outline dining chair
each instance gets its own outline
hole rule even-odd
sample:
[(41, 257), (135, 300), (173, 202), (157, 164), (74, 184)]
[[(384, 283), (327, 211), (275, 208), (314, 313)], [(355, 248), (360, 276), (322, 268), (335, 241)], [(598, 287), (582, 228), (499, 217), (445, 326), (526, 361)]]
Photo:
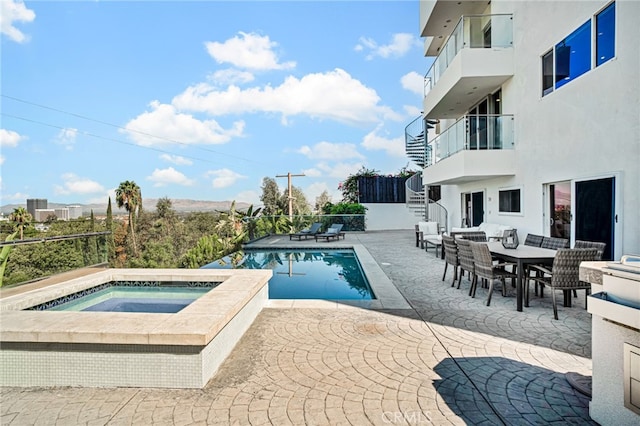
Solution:
[[(554, 315), (554, 319), (558, 320), (557, 306), (556, 301), (556, 290), (560, 290), (567, 291), (577, 289), (585, 289), (590, 287), (590, 284), (579, 280), (579, 271), (580, 263), (584, 261), (593, 261), (597, 254), (597, 249), (591, 248), (577, 249), (559, 248), (550, 269), (539, 265), (531, 266), (532, 269), (538, 270), (542, 273), (531, 278), (543, 286), (548, 286), (551, 290)], [(529, 285), (527, 280), (525, 292), (525, 296), (528, 301)]]
[(478, 242), (470, 242), (473, 255), (475, 270), (475, 275), (472, 284), (472, 297), (475, 297), (478, 278), (489, 281), (488, 297), (486, 305), (489, 306), (491, 301), (495, 279), (500, 279), (502, 283), (502, 295), (506, 297), (506, 278), (516, 279), (517, 275), (505, 269), (506, 266), (516, 267), (515, 263), (494, 263), (491, 253), (486, 243)]
[[(472, 249), (471, 248), (471, 241), (464, 239), (460, 238), (455, 240), (458, 251), (458, 258), (459, 262), (460, 276), (458, 280), (458, 285), (457, 287), (459, 290), (461, 283), (465, 271), (467, 272), (469, 281), (473, 284), (473, 282), (475, 275), (475, 269)], [(469, 291), (469, 296), (471, 296), (473, 287), (471, 284)]]
[(580, 240), (576, 240), (574, 244), (574, 248), (595, 248), (597, 251), (595, 260), (598, 261), (602, 260), (603, 255), (606, 247), (606, 243), (602, 242), (586, 241)]
[(543, 237), (540, 247), (550, 249), (569, 248), (569, 240), (564, 238), (550, 237)]
[(527, 234), (524, 244), (525, 245), (529, 246), (540, 247), (542, 243), (544, 237), (541, 235), (531, 234)]
[(487, 242), (487, 234), (483, 231), (471, 231), (467, 232), (460, 232), (452, 233), (452, 236), (458, 240), (459, 238), (477, 242)]
[(453, 279), (451, 287), (455, 285), (457, 279), (459, 282), (458, 273), (459, 262), (458, 255), (458, 249), (455, 240), (450, 236), (446, 235), (442, 235), (442, 243), (444, 251), (444, 256), (445, 264), (443, 276), (442, 280), (444, 281), (446, 276), (448, 264), (453, 267)]
[[(601, 261), (606, 247), (606, 243), (602, 242), (587, 241), (581, 240), (576, 240), (574, 244), (574, 248), (594, 248), (597, 250), (596, 255), (594, 261)], [(587, 307), (587, 302), (588, 298), (587, 297), (590, 293), (590, 284), (585, 291), (585, 310)], [(576, 298), (577, 296), (577, 292), (574, 288), (573, 293)]]

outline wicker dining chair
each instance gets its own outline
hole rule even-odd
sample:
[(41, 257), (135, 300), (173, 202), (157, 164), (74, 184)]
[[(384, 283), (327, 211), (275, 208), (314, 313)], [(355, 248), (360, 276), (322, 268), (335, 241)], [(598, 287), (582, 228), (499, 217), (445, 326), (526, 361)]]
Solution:
[(544, 237), (541, 235), (531, 234), (527, 234), (524, 244), (524, 245), (537, 247), (541, 247), (542, 242)]
[(598, 261), (602, 260), (603, 255), (606, 248), (606, 243), (602, 242), (586, 241), (580, 240), (576, 240), (574, 244), (574, 248), (595, 248), (597, 251), (595, 260)]
[[(471, 241), (466, 239), (459, 238), (455, 240), (458, 251), (458, 255), (460, 274), (458, 281), (458, 289), (460, 288), (461, 282), (465, 271), (467, 272), (469, 281), (473, 284), (473, 282), (475, 275), (475, 269), (473, 257), (473, 253), (471, 247)], [(469, 296), (471, 296), (473, 287), (472, 284), (469, 290)]]
[[(597, 249), (595, 261), (601, 261), (603, 256), (606, 248), (606, 243), (602, 242), (585, 241), (581, 240), (576, 240), (574, 244), (574, 248), (593, 248)], [(585, 293), (585, 310), (587, 307), (587, 302), (588, 298), (587, 297), (590, 293), (590, 286), (587, 286)], [(577, 291), (574, 288), (573, 292), (577, 298)]]
[[(542, 273), (531, 278), (543, 286), (547, 286), (551, 289), (554, 315), (554, 319), (558, 320), (557, 306), (556, 301), (556, 290), (562, 290), (567, 291), (577, 289), (586, 289), (590, 287), (590, 284), (579, 280), (579, 267), (581, 262), (586, 261), (593, 261), (598, 253), (596, 248), (575, 249), (559, 248), (555, 257), (551, 269), (538, 265), (531, 266), (532, 270), (537, 270)], [(525, 297), (528, 299), (529, 287), (527, 280)]]
[(448, 264), (453, 267), (453, 279), (451, 287), (455, 285), (457, 279), (459, 282), (458, 273), (459, 262), (458, 255), (458, 249), (454, 239), (450, 236), (446, 235), (442, 235), (442, 243), (444, 251), (444, 256), (445, 264), (444, 271), (442, 279), (444, 281), (446, 276)]
[(550, 249), (556, 250), (562, 248), (569, 248), (569, 240), (564, 238), (550, 237), (543, 237), (540, 247)]
[(467, 232), (452, 232), (452, 236), (456, 239), (466, 239), (470, 241), (481, 242), (487, 242), (487, 234), (483, 231), (471, 231)]
[(494, 263), (489, 249), (487, 243), (477, 242), (470, 243), (472, 249), (475, 269), (475, 274), (472, 286), (472, 297), (475, 297), (478, 278), (489, 281), (488, 297), (486, 305), (489, 306), (491, 301), (495, 279), (500, 279), (502, 283), (502, 295), (506, 297), (506, 284), (505, 279), (510, 278), (514, 280), (518, 275), (505, 269), (506, 266), (516, 267), (514, 263)]

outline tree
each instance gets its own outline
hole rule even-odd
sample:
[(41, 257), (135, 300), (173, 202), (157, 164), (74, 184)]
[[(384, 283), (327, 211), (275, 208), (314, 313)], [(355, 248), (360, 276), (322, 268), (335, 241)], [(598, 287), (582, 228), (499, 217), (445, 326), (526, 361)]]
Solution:
[(358, 181), (359, 177), (374, 177), (378, 175), (379, 171), (372, 169), (368, 169), (362, 166), (360, 170), (356, 173), (349, 176), (344, 182), (340, 183), (339, 188), (342, 191), (343, 197), (342, 201), (346, 203), (359, 203), (360, 199), (359, 198)]
[(263, 214), (268, 215), (273, 215), (277, 214), (280, 208), (280, 191), (277, 182), (272, 178), (268, 177), (264, 177), (262, 187), (262, 194), (260, 198), (264, 205), (263, 210)]
[[(292, 186), (291, 191), (293, 199), (292, 207), (293, 209), (293, 215), (300, 215), (309, 214), (311, 211), (311, 209), (305, 195), (301, 189), (295, 186)], [(281, 210), (286, 210), (288, 213), (288, 188), (284, 193), (281, 198), (281, 205), (287, 206)]]
[(131, 233), (134, 252), (135, 257), (138, 255), (137, 250), (135, 232), (135, 225), (134, 223), (136, 215), (141, 212), (142, 200), (141, 191), (138, 185), (132, 181), (125, 181), (120, 184), (116, 191), (116, 202), (118, 207), (120, 208), (124, 207), (128, 214), (129, 228)]
[(15, 211), (9, 216), (9, 220), (15, 223), (15, 224), (18, 229), (20, 236), (20, 240), (24, 239), (23, 238), (23, 232), (24, 228), (30, 224), (33, 220), (32, 215), (23, 207), (19, 207), (13, 210)]
[(172, 201), (167, 197), (163, 197), (157, 200), (156, 207), (158, 217), (163, 219), (168, 218), (175, 216), (175, 211), (172, 206)]
[(318, 212), (322, 212), (324, 206), (331, 202), (331, 196), (329, 195), (327, 190), (324, 190), (317, 198), (316, 196), (315, 207), (315, 211)]

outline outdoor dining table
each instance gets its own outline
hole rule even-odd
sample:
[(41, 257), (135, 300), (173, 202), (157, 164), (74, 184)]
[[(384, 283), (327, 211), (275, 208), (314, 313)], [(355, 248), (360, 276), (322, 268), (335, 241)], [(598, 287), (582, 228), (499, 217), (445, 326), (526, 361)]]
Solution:
[[(504, 261), (517, 264), (516, 300), (517, 311), (523, 311), (524, 281), (525, 278), (524, 271), (525, 266), (531, 264), (552, 264), (556, 254), (556, 250), (530, 246), (524, 245), (520, 245), (514, 249), (508, 249), (503, 246), (501, 242), (487, 242), (489, 249), (493, 256)], [(528, 300), (525, 306), (528, 306)]]

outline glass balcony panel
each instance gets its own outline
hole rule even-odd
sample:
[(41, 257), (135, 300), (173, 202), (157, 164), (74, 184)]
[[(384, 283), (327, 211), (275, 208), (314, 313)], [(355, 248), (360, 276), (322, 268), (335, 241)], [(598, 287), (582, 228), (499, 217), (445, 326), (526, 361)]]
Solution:
[(512, 115), (468, 115), (462, 117), (443, 132), (432, 139), (428, 144), (435, 154), (431, 166), (463, 150), (501, 150), (514, 149), (514, 119)]
[[(512, 15), (507, 14), (503, 15), (486, 15), (462, 16), (446, 42), (442, 47), (439, 54), (430, 68), (425, 75), (425, 81), (429, 79), (428, 90), (432, 89), (457, 55), (464, 48), (504, 48), (513, 46), (513, 30)], [(425, 96), (428, 91), (425, 83)]]

